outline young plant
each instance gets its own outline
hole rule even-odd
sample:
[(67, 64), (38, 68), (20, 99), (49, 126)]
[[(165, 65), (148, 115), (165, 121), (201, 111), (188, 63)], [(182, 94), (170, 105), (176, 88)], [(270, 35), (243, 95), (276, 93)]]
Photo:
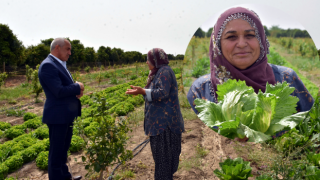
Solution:
[(29, 83), (31, 79), (31, 74), (32, 76), (33, 69), (28, 66), (30, 65), (26, 65), (26, 77), (27, 83)]
[(126, 70), (122, 73), (127, 77), (127, 81), (128, 80), (128, 76), (132, 73), (132, 71)]
[(91, 68), (89, 67), (91, 66), (86, 66), (88, 67), (84, 67), (86, 68), (84, 69), (86, 73), (89, 73)]
[(40, 94), (43, 90), (43, 89), (39, 81), (38, 72), (39, 66), (41, 65), (37, 65), (35, 70), (33, 71), (31, 76), (32, 82), (32, 93), (35, 93), (35, 100), (36, 98), (35, 102), (37, 103), (40, 102), (38, 98)]
[(250, 162), (245, 161), (241, 158), (236, 158), (233, 160), (228, 158), (224, 162), (220, 163), (219, 164), (219, 165), (221, 169), (220, 170), (216, 169), (214, 170), (214, 174), (219, 178), (222, 180), (241, 180), (239, 179), (247, 180), (248, 178), (253, 176), (251, 173), (252, 169), (250, 166)]
[[(110, 116), (107, 111), (108, 110), (107, 105), (106, 99), (102, 95), (96, 94), (92, 94), (91, 96), (97, 104), (97, 108), (91, 111), (91, 116), (93, 122), (98, 124), (98, 128), (89, 135), (85, 137), (83, 128), (79, 128), (79, 132), (81, 136), (84, 140), (85, 144), (84, 148), (85, 156), (82, 156), (82, 161), (85, 165), (85, 169), (87, 169), (89, 173), (85, 176), (89, 176), (95, 172), (100, 173), (99, 180), (103, 180), (103, 173), (109, 165), (114, 165), (120, 162), (124, 163), (128, 159), (132, 158), (132, 151), (127, 150), (125, 149), (128, 139), (129, 139), (127, 134), (129, 130), (128, 124), (125, 119), (116, 120), (116, 118)], [(75, 122), (76, 126), (82, 127), (82, 122), (79, 117)]]
[(96, 79), (98, 83), (99, 86), (103, 78), (103, 74), (102, 76), (101, 71), (99, 71), (98, 76), (97, 74)]
[(78, 71), (74, 71), (74, 73), (72, 75), (73, 80), (76, 81), (81, 81), (80, 78), (80, 72)]
[[(0, 89), (2, 85), (4, 85), (5, 82), (5, 79), (8, 77), (7, 73), (5, 72), (4, 73), (0, 73)], [(1, 89), (0, 90), (1, 90)]]

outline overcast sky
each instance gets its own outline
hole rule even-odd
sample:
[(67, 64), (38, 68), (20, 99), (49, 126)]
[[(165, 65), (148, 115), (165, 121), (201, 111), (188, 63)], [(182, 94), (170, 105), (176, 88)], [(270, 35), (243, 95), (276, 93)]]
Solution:
[(0, 23), (9, 25), (11, 29), (23, 43), (26, 46), (39, 44), (41, 39), (60, 37), (69, 37), (71, 40), (78, 39), (83, 43), (85, 47), (94, 47), (96, 51), (100, 45), (120, 48), (126, 51), (137, 51), (145, 53), (152, 48), (157, 47), (163, 48), (167, 53), (178, 54), (184, 54), (190, 39), (198, 27), (202, 27), (205, 30), (213, 26), (217, 17), (225, 10), (231, 7), (238, 6), (243, 6), (254, 10), (261, 18), (263, 24), (269, 27), (272, 25), (278, 25), (283, 28), (295, 28), (306, 29), (313, 39), (318, 49), (320, 49), (320, 24), (318, 18), (320, 14), (318, 7), (320, 7), (320, 1), (314, 0), (235, 0), (177, 0), (173, 1), (167, 0), (117, 0), (56, 0), (52, 1), (44, 0), (0, 0)]

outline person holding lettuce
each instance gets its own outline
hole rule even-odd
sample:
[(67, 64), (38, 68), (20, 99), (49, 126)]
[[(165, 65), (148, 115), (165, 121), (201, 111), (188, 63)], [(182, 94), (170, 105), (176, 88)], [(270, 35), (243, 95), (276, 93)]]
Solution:
[(313, 98), (295, 72), (289, 68), (268, 63), (267, 55), (269, 52), (269, 43), (262, 24), (258, 15), (254, 12), (246, 8), (237, 7), (229, 9), (220, 15), (213, 29), (211, 36), (209, 52), (210, 60), (210, 67), (211, 73), (198, 78), (192, 85), (187, 95), (188, 100), (195, 113), (198, 114), (194, 101), (197, 98), (204, 99), (213, 102), (218, 103), (217, 96), (217, 85), (225, 83), (229, 79), (233, 79), (245, 81), (246, 85), (252, 87), (257, 94), (260, 91), (265, 92), (267, 83), (274, 85), (286, 81), (290, 86), (296, 89), (290, 94), (299, 98), (296, 108), (298, 112), (306, 111), (310, 110), (314, 102)]

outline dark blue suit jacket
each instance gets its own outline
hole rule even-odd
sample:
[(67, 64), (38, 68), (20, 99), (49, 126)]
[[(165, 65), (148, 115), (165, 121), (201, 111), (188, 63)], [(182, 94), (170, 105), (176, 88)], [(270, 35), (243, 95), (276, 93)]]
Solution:
[(39, 68), (38, 74), (40, 83), (42, 86), (46, 96), (46, 101), (44, 107), (42, 122), (48, 124), (64, 124), (71, 123), (77, 116), (81, 116), (81, 105), (80, 100), (75, 96), (80, 94), (80, 88), (79, 84), (73, 82), (73, 81), (69, 74), (63, 66), (53, 56), (49, 55), (41, 64)]

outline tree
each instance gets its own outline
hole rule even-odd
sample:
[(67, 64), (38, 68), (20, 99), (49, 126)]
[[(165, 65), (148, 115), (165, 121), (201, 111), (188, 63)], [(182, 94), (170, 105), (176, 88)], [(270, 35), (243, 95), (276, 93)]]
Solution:
[(270, 33), (267, 27), (266, 26), (262, 26), (264, 27), (264, 29), (266, 36), (270, 36)]
[(88, 62), (95, 62), (95, 65), (97, 65), (96, 63), (97, 57), (96, 57), (97, 55), (93, 47), (86, 47), (84, 51), (85, 57), (85, 61)]
[(41, 40), (41, 44), (42, 42), (45, 46), (49, 46), (49, 48), (51, 44), (54, 39), (52, 38), (48, 38), (50, 39)]
[(104, 66), (107, 66), (106, 62), (109, 62), (109, 57), (110, 57), (108, 53), (107, 54), (108, 50), (106, 47), (102, 46), (100, 46), (97, 52), (97, 60), (100, 62), (104, 62)]
[(175, 60), (175, 56), (172, 54), (167, 54), (169, 60)]
[(115, 64), (115, 63), (119, 62), (119, 56), (116, 50), (114, 49), (116, 48), (112, 49), (111, 55), (111, 59), (113, 63), (114, 66)]
[(0, 24), (0, 64), (8, 63), (10, 65), (19, 65), (23, 63), (23, 53), (24, 47), (22, 43), (22, 42), (17, 39), (16, 35), (14, 35), (12, 31), (9, 27), (9, 26), (4, 24)]
[(34, 66), (41, 63), (48, 55), (50, 52), (50, 48), (44, 44), (42, 43), (39, 44), (35, 46), (32, 45), (28, 47), (27, 48), (25, 51), (25, 64), (27, 64), (31, 66)]
[(195, 33), (194, 36), (197, 37), (201, 38), (205, 37), (205, 32), (199, 27)]
[(81, 40), (73, 40), (71, 41), (67, 38), (71, 44), (71, 55), (68, 60), (68, 64), (81, 63), (83, 66), (83, 62), (84, 63), (86, 59), (85, 54), (85, 49), (83, 45), (80, 41)]
[(178, 60), (184, 60), (184, 55), (182, 54), (178, 54), (175, 59)]
[(206, 37), (211, 37), (211, 36), (213, 29), (214, 28), (209, 28), (209, 29), (206, 34)]

